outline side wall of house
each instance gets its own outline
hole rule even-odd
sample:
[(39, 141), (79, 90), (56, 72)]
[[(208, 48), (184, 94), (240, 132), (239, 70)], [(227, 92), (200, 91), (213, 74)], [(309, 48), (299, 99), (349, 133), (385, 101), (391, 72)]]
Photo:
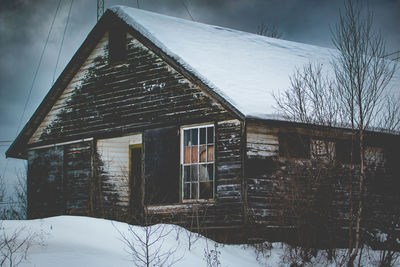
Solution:
[[(349, 191), (350, 167), (349, 163), (343, 163), (341, 156), (347, 153), (347, 148), (341, 144), (350, 142), (350, 135), (343, 132), (325, 132), (297, 126), (280, 126), (276, 124), (247, 123), (246, 156), (247, 194), (248, 204), (247, 213), (249, 225), (258, 226), (264, 229), (292, 229), (293, 226), (306, 228), (311, 226), (317, 233), (317, 227), (322, 227), (321, 231), (325, 233), (342, 229), (348, 227), (349, 209)], [(394, 136), (386, 137), (377, 135), (366, 138), (367, 161), (363, 216), (362, 221), (363, 227), (371, 229), (378, 229), (383, 225), (389, 226), (393, 220), (400, 220), (400, 198), (397, 192), (400, 182), (400, 176), (399, 167), (393, 163), (398, 153), (398, 137)], [(357, 207), (357, 201), (359, 194), (359, 187), (357, 175), (359, 171), (359, 164), (355, 163), (352, 182), (354, 207)], [(330, 162), (322, 152), (313, 147), (320, 141), (330, 149), (334, 148), (330, 153), (335, 159)], [(293, 156), (288, 155), (286, 150), (293, 151)], [(288, 137), (301, 144), (294, 144)], [(320, 153), (321, 157), (317, 158), (316, 153)], [(298, 149), (303, 151), (294, 151)]]

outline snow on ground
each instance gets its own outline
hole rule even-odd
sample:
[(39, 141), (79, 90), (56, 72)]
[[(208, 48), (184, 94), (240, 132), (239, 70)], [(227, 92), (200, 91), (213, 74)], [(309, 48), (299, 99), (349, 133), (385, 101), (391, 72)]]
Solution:
[[(122, 240), (121, 234), (129, 239), (133, 237), (131, 230), (143, 240), (145, 228), (108, 220), (87, 217), (71, 216), (60, 216), (43, 219), (14, 221), (0, 221), (0, 241), (6, 236), (10, 236), (15, 232), (19, 232), (17, 244), (27, 236), (35, 235), (29, 250), (27, 259), (22, 261), (19, 266), (37, 266), (44, 267), (49, 266), (68, 267), (73, 266), (77, 267), (82, 266), (88, 267), (93, 266), (99, 267), (106, 266), (143, 266), (143, 264), (135, 265), (125, 243)], [(151, 237), (152, 243), (160, 234), (164, 236), (151, 247), (150, 255), (161, 246), (161, 254), (167, 251), (175, 250), (174, 254), (169, 258), (169, 262), (179, 259), (173, 266), (184, 267), (208, 266), (205, 255), (207, 251), (211, 256), (211, 266), (239, 266), (290, 266), (290, 262), (296, 262), (296, 256), (293, 250), (289, 253), (288, 247), (279, 243), (270, 244), (271, 248), (266, 250), (263, 255), (256, 253), (254, 246), (244, 245), (222, 245), (200, 236), (189, 251), (189, 240), (190, 232), (180, 227), (172, 225), (157, 225), (151, 229), (159, 229)], [(362, 266), (378, 266), (379, 252), (370, 250), (363, 253)], [(319, 251), (318, 256), (312, 259), (312, 263), (305, 266), (340, 266), (334, 262), (327, 262), (325, 251)], [(337, 250), (338, 255), (344, 255), (345, 250)], [(0, 242), (0, 252), (6, 251)], [(21, 255), (17, 253), (12, 257), (18, 259)], [(218, 250), (216, 259), (212, 250)], [(191, 240), (197, 236), (192, 233)], [(140, 242), (136, 239), (135, 246)], [(155, 263), (150, 266), (160, 266)], [(0, 254), (0, 260), (4, 257)], [(398, 260), (394, 266), (398, 266)], [(7, 262), (3, 266), (8, 266)]]
[[(134, 266), (118, 231), (130, 236), (127, 224), (103, 219), (73, 216), (60, 216), (43, 219), (20, 221), (3, 221), (2, 226), (9, 235), (18, 228), (25, 227), (20, 239), (30, 233), (37, 233), (36, 241), (29, 250), (27, 261), (23, 261), (19, 266), (69, 266)], [(210, 251), (214, 249), (214, 242), (203, 237), (193, 244), (191, 250), (188, 249), (188, 232), (183, 228), (171, 225), (165, 225), (164, 232), (168, 234), (160, 243), (164, 249), (178, 248), (173, 257), (181, 259), (173, 266), (207, 266), (204, 256), (207, 245)], [(260, 266), (256, 259), (253, 249), (235, 245), (227, 245), (223, 246), (219, 244), (218, 249), (221, 253), (219, 259), (221, 266)], [(136, 233), (143, 234), (143, 227), (133, 227)]]

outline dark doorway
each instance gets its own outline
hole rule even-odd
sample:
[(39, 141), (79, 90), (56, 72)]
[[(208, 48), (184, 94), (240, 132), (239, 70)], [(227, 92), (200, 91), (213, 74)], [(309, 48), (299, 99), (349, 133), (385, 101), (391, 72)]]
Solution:
[(137, 220), (139, 223), (143, 209), (143, 196), (142, 183), (143, 185), (142, 178), (142, 144), (137, 144), (139, 145), (134, 145), (130, 146), (130, 203), (131, 211), (133, 216), (133, 220)]
[(154, 129), (145, 131), (144, 138), (144, 149), (145, 165), (144, 169), (145, 173), (144, 177), (145, 185), (145, 204), (171, 204), (179, 202), (179, 147), (179, 128), (175, 127), (169, 127), (165, 128)]

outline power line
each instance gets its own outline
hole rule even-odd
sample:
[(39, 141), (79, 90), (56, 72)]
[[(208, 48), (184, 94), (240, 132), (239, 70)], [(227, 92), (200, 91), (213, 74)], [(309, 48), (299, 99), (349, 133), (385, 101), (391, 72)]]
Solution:
[(68, 23), (69, 23), (70, 15), (73, 3), (74, 0), (71, 0), (69, 9), (66, 24), (64, 30), (62, 39), (59, 51), (58, 50), (58, 54), (54, 71), (53, 76), (52, 84), (54, 84), (56, 72), (60, 57), (64, 41), (67, 29)]
[[(44, 54), (48, 43), (51, 32), (53, 28), (56, 17), (61, 3), (61, 0), (59, 0), (53, 19), (44, 45), (36, 70), (34, 74), (34, 77), (30, 87), (28, 95), (24, 106), (23, 111), (18, 124), (16, 135), (17, 136), (23, 120), (26, 111), (27, 105), (29, 101), (36, 79), (43, 57)], [(8, 164), (8, 159), (7, 158), (3, 174), (3, 178), (5, 175)]]
[(61, 0), (59, 0), (59, 2), (55, 13), (52, 21), (51, 26), (46, 39), (45, 44), (42, 51), (34, 76), (28, 95), (24, 106), (23, 112), (18, 125), (17, 132), (16, 134), (18, 134), (27, 106), (28, 103), (31, 95), (34, 84), (36, 80), (39, 69), (48, 43), (51, 32), (53, 28), (56, 17), (60, 6)]
[(400, 49), (399, 51), (396, 51), (388, 54), (383, 57), (387, 57), (395, 54), (400, 53)]

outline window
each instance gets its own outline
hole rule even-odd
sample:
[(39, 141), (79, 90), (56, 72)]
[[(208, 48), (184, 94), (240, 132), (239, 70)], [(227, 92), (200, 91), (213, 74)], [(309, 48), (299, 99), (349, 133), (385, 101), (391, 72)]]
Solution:
[(279, 152), (280, 156), (284, 157), (295, 158), (309, 158), (310, 156), (310, 140), (309, 136), (299, 134), (295, 133), (280, 133), (278, 137), (279, 139)]
[(182, 146), (181, 166), (182, 172), (182, 200), (211, 199), (214, 197), (214, 175), (215, 171), (214, 156), (214, 129), (213, 125), (207, 125), (205, 126), (200, 126), (184, 128), (182, 130), (182, 140), (181, 138)]
[(385, 158), (383, 150), (383, 148), (379, 147), (366, 146), (365, 149), (365, 157), (366, 165), (371, 166), (381, 166), (384, 164)]
[(112, 64), (118, 63), (124, 60), (126, 56), (126, 33), (116, 27), (114, 27), (109, 33), (109, 63)]
[(328, 160), (330, 161), (335, 159), (335, 142), (326, 140), (316, 139), (313, 138), (311, 141), (311, 155), (312, 159), (317, 159)]

